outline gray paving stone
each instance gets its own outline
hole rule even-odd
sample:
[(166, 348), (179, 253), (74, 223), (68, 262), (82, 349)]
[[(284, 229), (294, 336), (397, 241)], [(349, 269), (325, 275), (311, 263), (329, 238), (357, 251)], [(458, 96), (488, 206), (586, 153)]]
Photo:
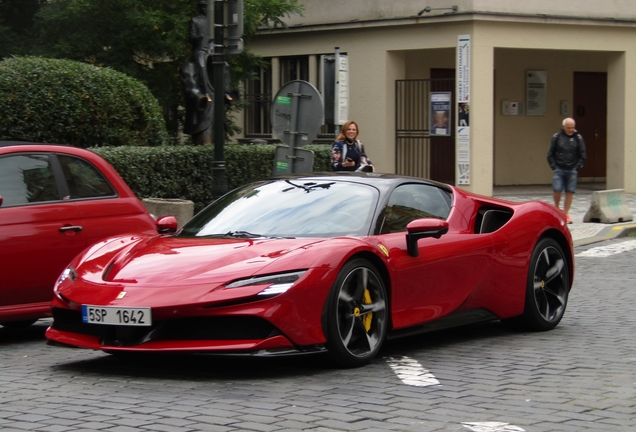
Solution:
[(360, 424), (344, 422), (332, 419), (326, 419), (324, 420), (320, 420), (316, 422), (317, 425), (339, 431), (356, 431), (365, 430), (364, 425)]
[(80, 430), (78, 429), (91, 430), (101, 430), (109, 428), (110, 428), (114, 425), (107, 423), (91, 421), (90, 421), (88, 422), (84, 422), (78, 425), (80, 427), (78, 428), (74, 428), (73, 431)]
[(47, 432), (67, 432), (77, 430), (73, 427), (66, 426), (55, 424), (46, 424), (48, 425), (43, 425), (43, 430)]
[[(186, 428), (190, 426), (196, 427), (197, 421), (192, 419), (171, 418), (169, 417), (155, 417), (154, 420), (155, 423), (175, 427), (181, 427)], [(208, 422), (202, 421), (204, 424)]]
[(118, 418), (110, 420), (110, 424), (111, 423), (115, 425), (127, 426), (133, 428), (138, 428), (153, 423), (152, 419), (141, 420), (122, 417), (123, 418)]
[(242, 415), (232, 420), (234, 424), (239, 424), (245, 422), (249, 423), (252, 422), (256, 422), (265, 424), (270, 425), (278, 423), (281, 419), (274, 416), (270, 416), (248, 415)]
[(103, 429), (102, 431), (115, 432), (136, 432), (139, 430), (138, 429), (134, 427), (124, 426), (115, 426), (107, 429)]
[[(149, 424), (151, 425), (146, 425), (140, 428), (140, 430), (148, 431), (167, 432), (193, 432), (201, 429), (193, 429), (171, 426), (163, 424)], [(223, 430), (226, 431), (230, 429)], [(212, 429), (207, 429), (210, 430)]]
[(310, 424), (305, 423), (291, 420), (281, 420), (276, 423), (277, 428), (279, 426), (281, 432), (288, 430), (289, 431), (299, 431), (310, 430), (315, 429), (315, 426)]
[(70, 427), (84, 426), (87, 423), (83, 421), (54, 418), (48, 418), (44, 420), (39, 421), (41, 422), (40, 423)]
[(317, 421), (323, 418), (324, 417), (320, 417), (312, 415), (302, 414), (297, 413), (293, 413), (291, 414), (287, 414), (281, 415), (281, 417), (279, 418), (306, 423), (312, 423)]
[(280, 429), (278, 426), (267, 424), (252, 422), (240, 422), (233, 425), (237, 430), (250, 431), (255, 431), (268, 432), (275, 431)]
[(3, 431), (6, 429), (23, 430), (21, 431), (28, 430), (42, 430), (46, 425), (36, 423), (12, 421), (3, 425)]

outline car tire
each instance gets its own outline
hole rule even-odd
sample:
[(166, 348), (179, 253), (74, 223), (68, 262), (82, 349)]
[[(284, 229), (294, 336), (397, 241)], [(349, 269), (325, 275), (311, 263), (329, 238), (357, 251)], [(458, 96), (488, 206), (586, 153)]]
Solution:
[(38, 319), (31, 319), (29, 320), (12, 321), (6, 322), (0, 322), (0, 326), (2, 326), (9, 329), (20, 329), (28, 327), (35, 323)]
[(538, 242), (533, 251), (528, 272), (524, 313), (519, 317), (503, 321), (514, 329), (534, 331), (543, 331), (550, 330), (556, 327), (563, 317), (567, 304), (569, 289), (569, 265), (561, 246), (554, 240), (550, 238), (543, 238)]
[(325, 324), (326, 328), (327, 348), (330, 356), (335, 363), (344, 367), (357, 367), (366, 364), (376, 356), (385, 340), (388, 326), (388, 304), (386, 290), (380, 274), (373, 264), (366, 260), (358, 258), (348, 262), (342, 267), (330, 292), (326, 307)]

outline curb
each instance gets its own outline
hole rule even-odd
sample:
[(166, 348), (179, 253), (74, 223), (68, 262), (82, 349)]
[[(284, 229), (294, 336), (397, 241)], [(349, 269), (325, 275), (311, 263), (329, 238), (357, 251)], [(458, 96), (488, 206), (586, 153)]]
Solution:
[(574, 247), (587, 245), (591, 244), (616, 238), (626, 237), (630, 232), (636, 231), (636, 223), (630, 223), (628, 224), (623, 224), (616, 226), (612, 226), (604, 228), (598, 233), (592, 237), (575, 240), (573, 242)]

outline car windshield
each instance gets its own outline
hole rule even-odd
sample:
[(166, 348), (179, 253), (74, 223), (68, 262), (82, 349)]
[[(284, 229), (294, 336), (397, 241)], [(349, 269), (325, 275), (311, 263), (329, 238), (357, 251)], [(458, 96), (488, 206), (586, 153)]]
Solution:
[(238, 237), (328, 237), (347, 235), (359, 236), (368, 235), (379, 195), (378, 190), (371, 186), (357, 183), (319, 179), (313, 181), (289, 179), (262, 182), (232, 191), (206, 208), (189, 221), (176, 236), (183, 237), (223, 236)]

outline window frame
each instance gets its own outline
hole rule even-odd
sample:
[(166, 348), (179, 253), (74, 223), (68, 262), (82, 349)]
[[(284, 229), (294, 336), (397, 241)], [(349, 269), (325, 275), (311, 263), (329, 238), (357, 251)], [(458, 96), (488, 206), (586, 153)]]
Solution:
[[(38, 155), (48, 157), (49, 165), (58, 193), (58, 199), (52, 200), (31, 202), (12, 204), (7, 204), (3, 196), (2, 208), (9, 208), (48, 204), (64, 202), (109, 199), (119, 197), (119, 193), (105, 174), (88, 159), (75, 155), (67, 153), (34, 151), (32, 152), (22, 152), (8, 153), (0, 156), (1, 159), (20, 156), (31, 156)], [(86, 164), (93, 170), (103, 179), (112, 191), (113, 195), (106, 195), (90, 197), (82, 197), (70, 198), (70, 191), (62, 166), (59, 156), (73, 158), (81, 161)]]
[[(309, 81), (310, 71), (310, 57), (314, 56), (318, 58), (322, 55), (334, 55), (333, 53), (313, 54), (277, 57), (279, 61), (279, 77), (272, 77), (272, 59), (276, 57), (263, 58), (267, 64), (265, 68), (260, 67), (255, 71), (256, 79), (247, 79), (244, 84), (245, 91), (244, 98), (246, 106), (243, 110), (243, 135), (246, 140), (262, 139), (269, 140), (275, 140), (271, 123), (271, 102), (274, 96), (272, 88), (272, 83), (275, 79), (280, 88), (290, 80), (299, 80)], [(317, 140), (332, 144), (339, 132), (339, 125), (323, 124), (318, 133)], [(319, 83), (322, 71), (319, 60), (316, 64), (317, 69), (316, 76)], [(318, 89), (322, 96), (322, 89)], [(292, 71), (292, 63), (295, 63)]]
[[(63, 200), (68, 201), (73, 201), (102, 199), (115, 198), (119, 197), (119, 194), (117, 190), (112, 184), (104, 173), (88, 160), (84, 158), (75, 155), (63, 153), (56, 153), (54, 156), (60, 172), (65, 190), (65, 192)], [(63, 163), (60, 159), (62, 157), (78, 160), (85, 164), (100, 176), (113, 193), (109, 195), (104, 195), (84, 197), (71, 197), (69, 184), (62, 167)]]
[[(453, 193), (436, 185), (420, 183), (402, 183), (391, 190), (387, 198), (386, 204), (382, 210), (378, 230), (378, 234), (385, 234), (406, 233), (406, 225), (414, 220), (425, 218), (430, 218), (444, 220), (448, 220), (453, 206)], [(399, 222), (405, 226), (397, 230), (394, 228), (389, 228), (387, 218), (392, 210), (391, 200), (400, 188), (409, 186), (428, 188), (433, 188), (439, 192), (440, 203), (443, 202), (448, 209), (445, 216), (437, 216), (427, 211), (412, 207), (405, 213), (403, 221)], [(409, 219), (408, 212), (413, 212), (413, 217)], [(421, 218), (416, 212), (426, 213)]]

